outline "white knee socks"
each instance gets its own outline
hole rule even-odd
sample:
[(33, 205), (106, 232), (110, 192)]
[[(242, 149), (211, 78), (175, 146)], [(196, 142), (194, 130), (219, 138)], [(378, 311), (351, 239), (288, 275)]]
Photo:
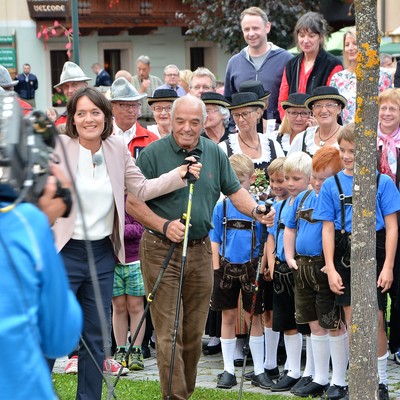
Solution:
[(280, 332), (276, 332), (271, 329), (273, 328), (264, 328), (265, 344), (265, 356), (264, 369), (272, 369), (277, 367), (277, 350), (280, 336)]
[(302, 334), (298, 333), (294, 335), (284, 335), (284, 339), (287, 356), (288, 372), (288, 376), (289, 376), (295, 379), (299, 378), (301, 376), (300, 369), (301, 360), (302, 342)]
[(234, 362), (234, 354), (236, 343), (236, 338), (230, 339), (225, 339), (221, 338), (220, 340), (221, 342), (221, 346), (224, 364), (224, 370), (233, 375), (235, 373)]
[(315, 373), (313, 381), (321, 385), (329, 384), (329, 368), (330, 352), (329, 335), (319, 336), (311, 334), (311, 343), (313, 352), (313, 356), (315, 368)]
[(249, 344), (252, 355), (255, 375), (258, 375), (264, 372), (264, 336), (250, 336), (250, 339)]

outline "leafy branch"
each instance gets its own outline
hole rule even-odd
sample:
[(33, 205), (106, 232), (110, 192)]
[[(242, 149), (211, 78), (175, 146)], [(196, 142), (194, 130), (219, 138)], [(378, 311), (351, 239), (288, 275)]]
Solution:
[(48, 27), (43, 25), (42, 24), (40, 30), (37, 34), (37, 38), (39, 39), (43, 38), (45, 49), (50, 36), (54, 37), (59, 36), (63, 34), (67, 37), (68, 43), (66, 43), (65, 47), (67, 50), (67, 55), (70, 60), (73, 40), (73, 32), (72, 28), (68, 28), (61, 24), (56, 20), (55, 20), (52, 26)]

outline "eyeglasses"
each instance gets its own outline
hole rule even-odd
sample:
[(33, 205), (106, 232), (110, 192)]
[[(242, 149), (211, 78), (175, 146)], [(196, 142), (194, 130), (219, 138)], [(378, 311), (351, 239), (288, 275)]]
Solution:
[(170, 106), (164, 106), (166, 107), (158, 106), (154, 106), (153, 109), (153, 111), (161, 113), (164, 111), (167, 113), (169, 113), (171, 111), (172, 107)]
[(192, 86), (189, 88), (196, 90), (200, 90), (202, 89), (206, 91), (209, 91), (213, 89), (211, 86), (205, 85), (201, 86), (199, 85), (195, 85), (197, 86)]
[(241, 116), (243, 119), (247, 119), (252, 115), (250, 114), (256, 111), (254, 110), (250, 111), (245, 111), (241, 113), (233, 113), (231, 114), (234, 119), (239, 120)]
[(171, 73), (169, 74), (165, 74), (166, 77), (178, 77), (179, 75), (180, 74), (175, 74)]
[(379, 108), (380, 113), (381, 112), (385, 112), (389, 111), (389, 113), (395, 113), (399, 111), (399, 108), (393, 107), (392, 107), (383, 106)]
[(294, 111), (287, 111), (289, 110), (285, 111), (292, 117), (297, 118), (300, 114), (301, 118), (308, 118), (310, 115), (310, 113), (305, 111), (300, 112)]
[(137, 103), (131, 103), (122, 102), (118, 103), (119, 106), (120, 107), (125, 110), (129, 110), (130, 108), (137, 109), (141, 107), (141, 104)]
[(209, 109), (207, 110), (206, 111), (207, 114), (211, 114), (221, 111), (218, 109)]
[(325, 107), (327, 109), (333, 109), (338, 106), (338, 103), (332, 103), (322, 104), (318, 103), (313, 105), (312, 106), (313, 110), (321, 110)]

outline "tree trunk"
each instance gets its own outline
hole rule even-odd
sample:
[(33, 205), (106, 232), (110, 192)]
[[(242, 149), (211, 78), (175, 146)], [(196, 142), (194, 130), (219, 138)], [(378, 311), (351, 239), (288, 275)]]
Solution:
[(350, 336), (350, 360), (349, 379), (350, 399), (377, 399), (378, 377), (377, 373), (378, 311), (376, 290), (376, 219), (376, 133), (378, 121), (378, 110), (377, 106), (379, 71), (379, 51), (377, 19), (377, 0), (355, 0), (356, 26), (357, 33), (358, 59), (356, 72), (357, 78), (357, 110), (355, 119), (356, 127), (354, 183), (353, 187), (353, 214), (351, 260), (352, 322), (348, 328)]

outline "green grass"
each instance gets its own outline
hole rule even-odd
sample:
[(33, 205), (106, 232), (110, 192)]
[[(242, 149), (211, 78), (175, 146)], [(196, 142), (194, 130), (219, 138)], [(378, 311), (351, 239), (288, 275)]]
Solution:
[[(125, 379), (121, 379), (118, 383), (115, 393), (117, 400), (157, 400), (161, 399), (159, 383), (155, 381), (136, 381)], [(77, 380), (77, 376), (64, 374), (53, 374), (53, 381), (56, 392), (60, 400), (75, 400)], [(231, 391), (197, 388), (190, 400), (231, 400), (238, 399), (238, 391)], [(255, 393), (247, 393), (244, 390), (242, 400), (265, 400), (266, 396), (270, 400), (293, 400), (297, 398), (291, 397), (279, 395), (272, 395), (268, 390), (261, 394)], [(103, 400), (107, 399), (107, 393), (103, 384)], [(111, 386), (115, 378), (109, 379)]]

